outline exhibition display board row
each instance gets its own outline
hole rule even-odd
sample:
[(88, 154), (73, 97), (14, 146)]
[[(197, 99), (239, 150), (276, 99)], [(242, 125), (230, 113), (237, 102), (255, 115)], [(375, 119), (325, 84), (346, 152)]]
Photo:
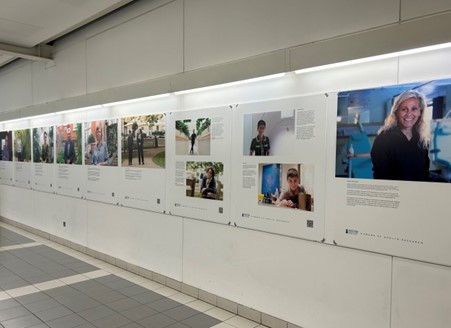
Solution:
[[(0, 183), (33, 190), (208, 221), (310, 240), (447, 265), (451, 265), (451, 258), (445, 250), (451, 248), (451, 242), (447, 234), (451, 224), (445, 218), (450, 206), (445, 199), (450, 190), (451, 170), (451, 119), (447, 104), (451, 96), (451, 80), (434, 80), (357, 90), (350, 90), (213, 107), (167, 111), (143, 110), (144, 102), (137, 111), (131, 103), (121, 116), (106, 105), (99, 110), (83, 111), (67, 114), (57, 114), (41, 119), (2, 123), (0, 134), (1, 144)], [(399, 100), (407, 91), (417, 96), (413, 103)], [(402, 140), (404, 128), (410, 131), (410, 123), (415, 129), (410, 139)], [(333, 232), (326, 235), (326, 227), (333, 227)], [(395, 118), (395, 124), (390, 126), (390, 117)]]

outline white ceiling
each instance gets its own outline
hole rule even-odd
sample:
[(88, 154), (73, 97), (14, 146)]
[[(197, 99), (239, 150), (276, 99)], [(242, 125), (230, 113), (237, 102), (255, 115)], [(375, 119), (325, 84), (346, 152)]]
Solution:
[[(0, 0), (0, 67), (17, 58), (22, 57), (23, 54), (33, 55), (38, 45), (50, 42), (126, 4), (134, 0)], [(38, 59), (40, 58), (28, 57), (28, 59)]]

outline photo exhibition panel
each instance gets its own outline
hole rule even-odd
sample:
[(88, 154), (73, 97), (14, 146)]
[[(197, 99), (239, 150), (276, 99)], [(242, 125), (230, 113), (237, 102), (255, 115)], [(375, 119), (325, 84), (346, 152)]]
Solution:
[(326, 94), (290, 98), (254, 103), (239, 104), (233, 111), (234, 119), (233, 134), (234, 138), (233, 159), (233, 176), (234, 186), (232, 204), (235, 222), (238, 226), (313, 240), (322, 240), (324, 235), (325, 180), (324, 175), (325, 168), (326, 112)]
[(225, 224), (231, 222), (230, 201), (230, 179), (231, 125), (232, 109), (228, 106), (227, 107), (213, 108), (174, 112), (169, 115), (168, 131), (171, 137), (167, 139), (168, 144), (169, 170), (167, 185), (168, 193), (168, 209), (171, 214), (201, 219)]
[(342, 91), (329, 98), (331, 109), (336, 108), (335, 117), (330, 118), (330, 123), (335, 125), (335, 136), (330, 135), (329, 141), (335, 144), (335, 171), (328, 182), (331, 202), (330, 218), (335, 223), (335, 242), (342, 245), (447, 265), (451, 265), (451, 257), (447, 251), (451, 246), (449, 235), (451, 224), (448, 218), (451, 206), (447, 198), (451, 190), (451, 112), (449, 105), (451, 97), (451, 78), (407, 83), (360, 90)]

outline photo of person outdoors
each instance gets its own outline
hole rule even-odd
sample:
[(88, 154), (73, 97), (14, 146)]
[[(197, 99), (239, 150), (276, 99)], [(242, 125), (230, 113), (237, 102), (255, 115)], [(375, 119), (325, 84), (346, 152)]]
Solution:
[(137, 138), (136, 136), (137, 141), (138, 155), (138, 159), (139, 165), (144, 165), (144, 158), (143, 149), (144, 137), (142, 131), (142, 129), (138, 129)]
[(221, 178), (223, 174), (224, 166), (222, 162), (186, 162), (186, 196), (214, 200), (223, 200), (223, 184)]
[(162, 114), (149, 114), (149, 115), (126, 117), (121, 120), (122, 132), (122, 166), (130, 166), (137, 165), (142, 168), (153, 168), (158, 169), (165, 168), (165, 116)]
[(128, 165), (132, 165), (133, 163), (133, 137), (132, 132), (133, 131), (129, 130), (127, 138), (127, 143), (128, 161)]
[(313, 178), (314, 174), (312, 165), (294, 164), (259, 164), (259, 185), (258, 204), (263, 206), (286, 207), (284, 208), (299, 209), (309, 211), (313, 211)]
[(81, 143), (82, 125), (81, 123), (70, 123), (64, 125), (56, 126), (56, 162), (59, 164), (73, 164), (82, 165), (82, 147)]
[(14, 131), (14, 160), (21, 162), (31, 162), (31, 138), (29, 129), (24, 129), (22, 130), (18, 130)]
[(54, 161), (53, 149), (54, 145), (53, 130), (54, 130), (53, 125), (52, 127), (48, 127), (34, 128), (32, 133), (33, 137), (33, 163), (53, 163)]
[(426, 182), (451, 182), (451, 109), (446, 107), (447, 98), (451, 91), (451, 79), (414, 83), (364, 90), (349, 91), (338, 94), (336, 177), (413, 181)]
[(176, 155), (210, 155), (211, 133), (210, 128), (211, 122), (210, 118), (200, 118), (193, 120), (195, 119), (176, 120)]
[(203, 175), (200, 189), (201, 195), (202, 198), (215, 199), (216, 197), (216, 188), (215, 171), (213, 167), (208, 167), (206, 170), (206, 174)]
[(11, 161), (13, 160), (11, 143), (12, 137), (12, 131), (2, 131), (1, 133), (0, 131), (1, 151), (1, 155), (0, 159), (3, 161)]
[(85, 123), (84, 126), (85, 154), (85, 165), (111, 166), (118, 166), (117, 155), (117, 119), (112, 119), (110, 120), (94, 121)]
[(192, 133), (190, 137), (191, 141), (191, 146), (190, 153), (191, 155), (194, 154), (194, 147), (197, 137), (197, 136), (194, 129), (193, 128)]
[(273, 156), (290, 155), (293, 151), (293, 145), (296, 141), (295, 136), (295, 109), (288, 109), (281, 111), (273, 111), (244, 114), (243, 119), (243, 156)]

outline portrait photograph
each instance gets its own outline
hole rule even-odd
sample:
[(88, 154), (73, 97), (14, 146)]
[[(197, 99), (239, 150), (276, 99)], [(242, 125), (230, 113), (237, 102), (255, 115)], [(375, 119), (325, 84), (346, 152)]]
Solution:
[(1, 149), (1, 153), (0, 160), (5, 161), (12, 161), (13, 159), (12, 144), (12, 131), (1, 131), (0, 134)]
[(223, 200), (223, 190), (224, 186), (223, 181), (224, 164), (221, 162), (202, 162), (188, 161), (186, 164), (186, 196), (199, 198), (207, 200)]
[(426, 182), (451, 182), (451, 109), (449, 105), (451, 98), (451, 79), (447, 79), (387, 86), (378, 88), (340, 92), (338, 96), (337, 115), (336, 170), (336, 177), (367, 179), (396, 180)]
[(24, 129), (20, 130), (14, 130), (14, 161), (23, 162), (31, 162), (31, 142), (30, 129)]
[(294, 164), (268, 163), (270, 164), (259, 164), (258, 175), (258, 191), (257, 200), (259, 205), (283, 208), (296, 209), (308, 211), (313, 211), (314, 207), (313, 201), (314, 187), (313, 180), (314, 174), (312, 165)]
[(110, 119), (108, 120), (95, 121), (89, 122), (85, 122), (83, 128), (83, 137), (85, 149), (85, 165), (110, 166), (118, 166), (118, 153), (117, 131), (118, 127), (117, 123), (118, 119)]
[(287, 110), (283, 111), (274, 111), (258, 113), (245, 114), (243, 118), (243, 156), (268, 156), (289, 155), (293, 153), (293, 144), (295, 140), (295, 114), (294, 110)]
[(71, 164), (82, 165), (82, 123), (68, 123), (68, 124), (60, 125), (55, 127), (56, 139), (56, 162), (59, 164)]
[(54, 127), (52, 126), (50, 127), (46, 127), (34, 128), (32, 129), (33, 145), (33, 163), (54, 163)]

